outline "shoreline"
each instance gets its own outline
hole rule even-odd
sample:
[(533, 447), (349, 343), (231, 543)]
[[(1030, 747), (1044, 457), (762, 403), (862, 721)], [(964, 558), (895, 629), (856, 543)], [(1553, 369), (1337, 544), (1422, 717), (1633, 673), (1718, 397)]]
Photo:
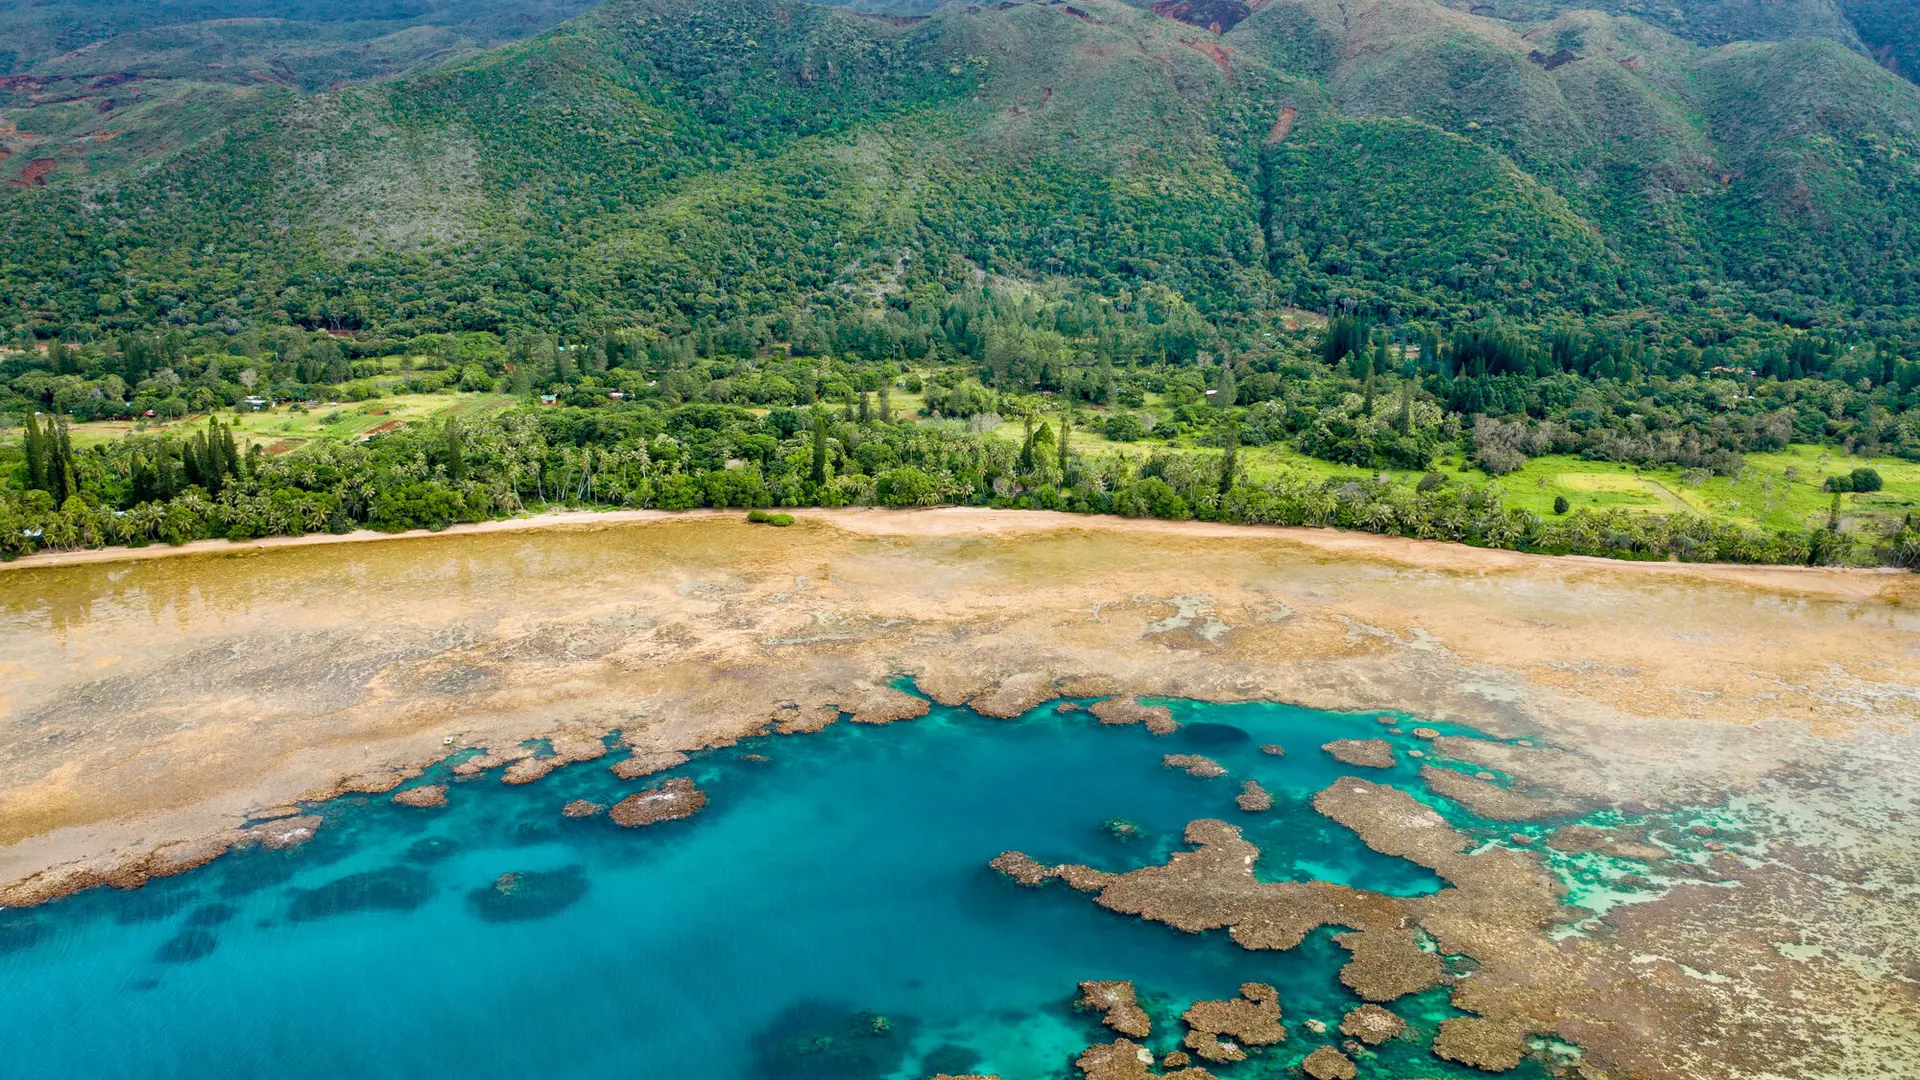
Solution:
[[(1756, 587), (1864, 598), (1878, 595), (1908, 575), (1897, 568), (1626, 560), (1587, 555), (1556, 555), (1322, 527), (1182, 521), (1051, 511), (950, 506), (929, 508), (789, 508), (796, 520), (822, 522), (856, 534), (929, 538), (1088, 530), (1112, 531), (1229, 539), (1267, 536), (1328, 553), (1464, 572), (1525, 567), (1568, 567), (1746, 583)], [(237, 557), (270, 550), (520, 532), (583, 526), (607, 526), (745, 517), (745, 510), (701, 508), (679, 511), (645, 509), (550, 511), (526, 516), (391, 533), (360, 529), (345, 534), (313, 533), (236, 542), (223, 539), (200, 540), (181, 545), (116, 546), (63, 552), (39, 552), (0, 564), (0, 574), (51, 567), (138, 561), (185, 556)]]
[[(1053, 697), (1151, 696), (1405, 713), (1500, 734), (1607, 748), (1620, 767), (1608, 781), (1654, 801), (1706, 771), (1729, 782), (1803, 736), (1822, 741), (1920, 718), (1920, 652), (1864, 650), (1872, 635), (1910, 635), (1903, 612), (1920, 579), (1897, 571), (1616, 561), (1539, 555), (1353, 532), (970, 508), (802, 511), (792, 529), (753, 528), (735, 511), (559, 513), (408, 534), (363, 533), (85, 553), (15, 566), (123, 563), (124, 572), (15, 576), (0, 591), (10, 641), (0, 671), (0, 904), (174, 873), (218, 853), (256, 811), (351, 792), (381, 792), (460, 746), (510, 754), (530, 739), (578, 741), (616, 733), (638, 759), (720, 745), (762, 730), (808, 731), (848, 715), (863, 723), (902, 708), (893, 680), (907, 671), (931, 700), (1005, 718)], [(236, 559), (274, 548), (515, 532), (551, 529), (539, 543), (367, 547), (349, 559), (291, 558), (268, 568)], [(176, 555), (226, 556), (163, 568), (143, 560)]]

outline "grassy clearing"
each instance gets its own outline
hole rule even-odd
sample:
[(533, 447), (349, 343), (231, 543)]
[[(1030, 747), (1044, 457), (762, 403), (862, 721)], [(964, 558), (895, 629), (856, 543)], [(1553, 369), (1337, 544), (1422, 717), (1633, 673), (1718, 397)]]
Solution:
[(1739, 477), (1703, 477), (1674, 468), (1651, 469), (1558, 456), (1535, 458), (1520, 470), (1496, 480), (1510, 504), (1551, 515), (1555, 497), (1565, 497), (1572, 508), (1613, 509), (1660, 513), (1686, 512), (1768, 528), (1804, 529), (1826, 523), (1833, 497), (1823, 487), (1826, 477), (1869, 466), (1879, 472), (1886, 486), (1881, 492), (1843, 495), (1843, 518), (1853, 527), (1898, 518), (1920, 509), (1920, 465), (1895, 458), (1859, 458), (1818, 446), (1796, 445), (1778, 453), (1747, 455), (1747, 467)]
[[(363, 402), (322, 405), (300, 413), (287, 405), (257, 412), (221, 413), (224, 422), (230, 422), (238, 441), (262, 444), (274, 453), (314, 438), (354, 439), (389, 427), (422, 420), (438, 420), (448, 416), (496, 412), (517, 403), (513, 396), (488, 393), (452, 393), (448, 394), (405, 395)], [(94, 445), (119, 440), (130, 434), (170, 432), (185, 435), (206, 425), (206, 414), (195, 414), (173, 422), (143, 421), (99, 421), (71, 425), (72, 439), (77, 446)]]

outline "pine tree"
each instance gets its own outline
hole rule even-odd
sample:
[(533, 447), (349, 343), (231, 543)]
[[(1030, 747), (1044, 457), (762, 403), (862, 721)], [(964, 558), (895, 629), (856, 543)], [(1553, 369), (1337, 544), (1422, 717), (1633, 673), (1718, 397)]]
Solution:
[(66, 420), (62, 417), (55, 420), (56, 430), (53, 442), (53, 452), (49, 462), (49, 479), (51, 483), (51, 493), (57, 503), (63, 506), (69, 498), (78, 493), (78, 482), (74, 466), (70, 436)]
[(1219, 493), (1223, 496), (1229, 493), (1234, 484), (1237, 471), (1237, 453), (1239, 441), (1237, 423), (1229, 422), (1227, 428), (1225, 450), (1222, 460), (1219, 482)]
[(882, 383), (879, 389), (879, 418), (882, 423), (891, 423), (890, 392), (890, 381)]
[(462, 431), (455, 418), (449, 417), (445, 424), (443, 435), (447, 472), (450, 481), (456, 484), (463, 482), (465, 477), (464, 445)]
[(871, 419), (870, 399), (868, 390), (862, 389), (860, 392), (858, 413), (859, 419), (863, 424)]
[(812, 448), (811, 479), (816, 488), (824, 485), (826, 481), (827, 448), (826, 443), (826, 422), (824, 413), (816, 411), (814, 415), (812, 435)]
[(1063, 417), (1058, 448), (1058, 463), (1062, 478), (1062, 482), (1066, 484), (1069, 473), (1069, 442), (1072, 429), (1070, 420)]
[(246, 474), (245, 465), (245, 460), (239, 452), (230, 425), (222, 425), (222, 438), (224, 453), (232, 475), (236, 478), (241, 478)]
[(1023, 473), (1031, 473), (1034, 463), (1034, 446), (1035, 436), (1032, 418), (1029, 414), (1024, 421), (1025, 427), (1023, 443), (1018, 460), (1018, 468)]
[(27, 422), (24, 447), (27, 461), (30, 488), (43, 491), (48, 490), (47, 467), (47, 451), (46, 440), (36, 419), (38, 414), (29, 415)]
[(1398, 430), (1403, 434), (1409, 434), (1411, 430), (1412, 418), (1411, 414), (1413, 397), (1411, 380), (1402, 381), (1400, 389), (1399, 414), (1397, 422)]
[(1214, 406), (1225, 409), (1234, 405), (1237, 395), (1232, 362), (1223, 358), (1220, 373), (1216, 383)]

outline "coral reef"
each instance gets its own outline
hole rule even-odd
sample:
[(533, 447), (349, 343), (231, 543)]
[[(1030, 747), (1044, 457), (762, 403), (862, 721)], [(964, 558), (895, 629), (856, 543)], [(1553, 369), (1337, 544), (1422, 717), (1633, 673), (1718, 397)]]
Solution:
[(1412, 931), (1375, 929), (1337, 935), (1333, 940), (1351, 954), (1351, 959), (1340, 971), (1340, 981), (1369, 1002), (1382, 1002), (1421, 992), (1441, 983), (1447, 975), (1444, 959), (1439, 955), (1420, 949)]
[(1241, 792), (1236, 798), (1238, 808), (1247, 812), (1262, 812), (1271, 809), (1274, 804), (1273, 796), (1257, 781), (1251, 779), (1244, 782)]
[(1114, 725), (1144, 724), (1149, 731), (1157, 735), (1169, 734), (1179, 729), (1172, 717), (1171, 710), (1165, 706), (1146, 706), (1131, 698), (1110, 698), (1093, 704), (1089, 709), (1103, 724)]
[(1394, 1013), (1376, 1004), (1368, 1003), (1349, 1011), (1343, 1018), (1339, 1027), (1341, 1033), (1355, 1038), (1368, 1045), (1378, 1045), (1401, 1034), (1406, 1028), (1406, 1022)]
[(604, 812), (606, 808), (604, 804), (584, 799), (577, 799), (567, 803), (562, 809), (563, 816), (569, 819), (579, 819), (592, 817)]
[(499, 876), (490, 887), (473, 890), (468, 895), (468, 904), (479, 917), (488, 922), (530, 921), (551, 916), (573, 905), (587, 893), (589, 882), (581, 866), (570, 866), (554, 871), (510, 871)]
[(1103, 1013), (1103, 1024), (1119, 1034), (1144, 1039), (1151, 1033), (1151, 1023), (1147, 1013), (1137, 1004), (1134, 985), (1127, 981), (1086, 981), (1079, 984), (1081, 994), (1075, 1005), (1077, 1009)]
[(189, 928), (183, 930), (161, 946), (155, 955), (156, 961), (167, 964), (186, 964), (202, 959), (214, 952), (218, 944), (217, 938), (204, 928)]
[(1396, 764), (1396, 758), (1391, 745), (1385, 739), (1375, 738), (1371, 739), (1340, 739), (1324, 744), (1322, 749), (1344, 764), (1360, 767), (1391, 768)]
[(1243, 1047), (1275, 1045), (1286, 1040), (1277, 993), (1271, 985), (1247, 982), (1241, 986), (1239, 999), (1195, 1002), (1181, 1017), (1189, 1029), (1182, 1045), (1196, 1056), (1213, 1063), (1226, 1063), (1244, 1060), (1248, 1055)]
[(1349, 1058), (1334, 1048), (1324, 1046), (1315, 1050), (1301, 1062), (1301, 1069), (1314, 1080), (1353, 1080), (1357, 1075), (1357, 1068)]
[(678, 751), (662, 752), (644, 752), (636, 748), (630, 756), (614, 764), (611, 769), (616, 776), (624, 780), (638, 779), (682, 765), (689, 759), (686, 754)]
[(391, 801), (399, 805), (420, 808), (443, 807), (447, 805), (447, 787), (443, 785), (428, 785), (405, 789), (394, 794)]
[(1575, 812), (1578, 808), (1564, 800), (1531, 798), (1517, 791), (1506, 789), (1454, 770), (1422, 765), (1420, 776), (1430, 791), (1463, 805), (1480, 817), (1496, 821), (1530, 821)]
[(1205, 778), (1221, 777), (1227, 774), (1227, 770), (1212, 759), (1200, 755), (1186, 754), (1168, 754), (1163, 757), (1164, 767), (1181, 769), (1193, 776)]
[(287, 917), (294, 922), (311, 921), (349, 913), (376, 911), (411, 911), (425, 904), (433, 892), (431, 878), (422, 871), (408, 867), (393, 867), (350, 875), (314, 889), (294, 890)]
[(623, 799), (611, 808), (609, 815), (615, 823), (627, 828), (640, 827), (690, 817), (701, 810), (707, 802), (706, 793), (695, 786), (692, 779), (677, 777)]
[(1091, 1046), (1076, 1059), (1075, 1064), (1087, 1080), (1153, 1080), (1157, 1075), (1168, 1080), (1215, 1080), (1214, 1075), (1203, 1068), (1193, 1067), (1157, 1074), (1152, 1071), (1153, 1055), (1150, 1050), (1126, 1038), (1120, 1038), (1111, 1043)]

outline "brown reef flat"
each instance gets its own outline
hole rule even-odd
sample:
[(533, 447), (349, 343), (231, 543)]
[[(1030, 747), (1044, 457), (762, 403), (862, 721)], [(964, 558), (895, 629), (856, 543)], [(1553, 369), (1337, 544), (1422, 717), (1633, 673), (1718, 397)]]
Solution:
[(1241, 793), (1236, 796), (1236, 805), (1242, 810), (1248, 812), (1261, 812), (1271, 809), (1274, 804), (1273, 796), (1256, 780), (1247, 780), (1243, 784)]
[(1245, 1060), (1248, 1055), (1244, 1048), (1274, 1045), (1286, 1041), (1286, 1032), (1281, 1022), (1282, 1013), (1277, 992), (1271, 985), (1250, 982), (1242, 985), (1238, 999), (1194, 1002), (1181, 1016), (1188, 1029), (1182, 1045), (1194, 1055), (1210, 1062), (1225, 1063)]
[(1163, 756), (1163, 765), (1168, 768), (1179, 769), (1195, 777), (1208, 778), (1215, 778), (1227, 775), (1227, 770), (1217, 762), (1202, 755), (1186, 754), (1169, 754)]
[(1079, 984), (1081, 995), (1075, 1005), (1078, 1009), (1103, 1013), (1103, 1023), (1118, 1034), (1135, 1038), (1146, 1038), (1151, 1032), (1150, 1016), (1137, 1004), (1134, 985), (1127, 981), (1087, 981)]
[(1397, 760), (1392, 745), (1384, 739), (1340, 739), (1325, 744), (1322, 749), (1344, 764), (1356, 766), (1387, 769), (1394, 766)]
[(644, 791), (628, 796), (612, 806), (607, 813), (616, 824), (629, 828), (640, 827), (691, 817), (705, 806), (708, 795), (696, 787), (691, 779), (676, 776)]
[[(456, 530), (439, 537), (281, 542), (35, 558), (0, 572), (0, 905), (27, 905), (91, 885), (137, 886), (246, 843), (293, 842), (324, 824), (308, 812), (266, 821), (253, 812), (394, 789), (455, 750), (486, 750), (455, 773), (548, 771), (564, 740), (619, 735), (623, 775), (648, 775), (686, 752), (828, 723), (910, 719), (927, 703), (895, 685), (904, 673), (932, 700), (1002, 717), (1053, 698), (1274, 700), (1441, 725), (1412, 731), (1437, 767), (1540, 803), (1662, 809), (1723, 805), (1756, 822), (1757, 849), (1721, 837), (1701, 880), (1604, 913), (1567, 912), (1538, 851), (1419, 824), (1407, 802), (1337, 784), (1319, 808), (1378, 848), (1430, 865), (1449, 887), (1427, 898), (1380, 897), (1323, 883), (1259, 883), (1246, 860), (1258, 854), (1225, 822), (1193, 823), (1194, 850), (1132, 873), (1014, 864), (1023, 875), (1089, 891), (1101, 905), (1193, 930), (1222, 928), (1247, 947), (1288, 948), (1315, 925), (1342, 927), (1354, 981), (1387, 977), (1363, 957), (1470, 956), (1476, 968), (1450, 990), (1469, 1015), (1447, 1023), (1436, 1048), (1450, 1057), (1502, 1065), (1542, 1035), (1578, 1042), (1590, 1067), (1627, 1080), (1758, 1080), (1787, 1060), (1805, 1080), (1918, 1075), (1914, 852), (1920, 845), (1920, 797), (1905, 770), (1920, 757), (1920, 582), (1905, 574), (1556, 559), (1354, 534), (985, 511), (803, 512), (793, 529), (757, 530), (732, 515), (577, 515)], [(1648, 835), (1560, 833), (1554, 843), (1647, 855)], [(1497, 736), (1438, 735), (1458, 724)]]
[(400, 805), (418, 808), (433, 808), (447, 806), (447, 785), (425, 785), (402, 790), (392, 795), (392, 801)]
[(1498, 821), (1526, 821), (1572, 813), (1578, 810), (1577, 806), (1565, 800), (1531, 798), (1522, 793), (1506, 789), (1454, 770), (1423, 765), (1420, 775), (1427, 788), (1436, 794), (1463, 804), (1480, 817)]

